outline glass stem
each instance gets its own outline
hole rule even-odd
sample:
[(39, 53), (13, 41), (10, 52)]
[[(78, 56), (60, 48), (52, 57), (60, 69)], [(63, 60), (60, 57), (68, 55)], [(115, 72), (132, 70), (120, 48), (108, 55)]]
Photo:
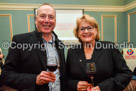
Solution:
[(92, 76), (90, 77), (92, 82), (92, 86), (94, 87), (94, 77)]

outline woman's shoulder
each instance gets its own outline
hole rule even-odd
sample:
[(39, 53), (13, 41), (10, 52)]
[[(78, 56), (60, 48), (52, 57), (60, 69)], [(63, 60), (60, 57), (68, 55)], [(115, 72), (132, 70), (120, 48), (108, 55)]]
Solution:
[(116, 44), (110, 41), (96, 41), (96, 43), (107, 44)]
[(108, 41), (96, 41), (96, 43), (95, 47), (99, 49), (115, 49), (116, 47), (115, 43)]

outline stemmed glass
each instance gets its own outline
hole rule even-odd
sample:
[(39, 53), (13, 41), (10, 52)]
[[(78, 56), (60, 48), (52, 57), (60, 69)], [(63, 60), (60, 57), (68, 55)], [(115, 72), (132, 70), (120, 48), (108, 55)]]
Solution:
[[(55, 70), (59, 67), (59, 63), (56, 57), (52, 57), (48, 59), (50, 60), (47, 61), (47, 67), (48, 71), (53, 73), (55, 71), (57, 71)], [(50, 91), (52, 91), (54, 83), (51, 83), (52, 85), (50, 89), (52, 90)]]
[(91, 63), (87, 63), (86, 66), (86, 72), (87, 74), (90, 78), (92, 82), (92, 86), (94, 86), (94, 76), (96, 72), (96, 67), (94, 62), (89, 62)]
[(50, 62), (47, 62), (47, 68), (50, 72), (54, 72), (58, 67), (58, 63), (56, 59), (52, 60), (54, 59), (51, 58)]

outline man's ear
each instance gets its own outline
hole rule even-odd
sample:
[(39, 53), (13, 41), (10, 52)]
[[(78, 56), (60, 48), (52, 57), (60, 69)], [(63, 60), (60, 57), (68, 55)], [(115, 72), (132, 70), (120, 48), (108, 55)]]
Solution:
[(56, 17), (55, 19), (55, 27), (56, 25)]
[(35, 19), (35, 23), (36, 25), (37, 18), (36, 16)]

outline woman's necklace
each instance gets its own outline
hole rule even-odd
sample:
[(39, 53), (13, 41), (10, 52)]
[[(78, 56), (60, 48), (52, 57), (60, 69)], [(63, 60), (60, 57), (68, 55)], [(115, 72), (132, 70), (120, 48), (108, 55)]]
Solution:
[(91, 59), (92, 57), (93, 52), (94, 48), (85, 48), (84, 50), (86, 58), (87, 59)]

